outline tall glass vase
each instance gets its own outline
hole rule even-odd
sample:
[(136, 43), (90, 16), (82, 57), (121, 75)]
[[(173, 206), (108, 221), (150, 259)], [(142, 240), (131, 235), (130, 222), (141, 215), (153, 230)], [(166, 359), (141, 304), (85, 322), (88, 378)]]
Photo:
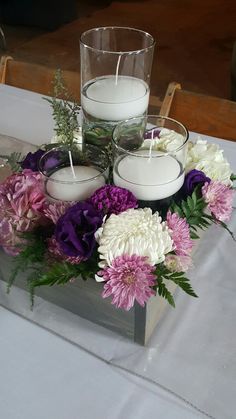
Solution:
[(152, 36), (146, 32), (132, 28), (118, 27), (102, 27), (92, 29), (87, 31), (82, 34), (80, 41), (81, 75), (81, 102), (83, 114), (83, 136), (84, 142), (96, 145), (102, 147), (109, 145), (114, 127), (118, 122), (130, 118), (145, 115), (147, 111), (149, 99), (149, 88), (154, 46), (155, 42)]

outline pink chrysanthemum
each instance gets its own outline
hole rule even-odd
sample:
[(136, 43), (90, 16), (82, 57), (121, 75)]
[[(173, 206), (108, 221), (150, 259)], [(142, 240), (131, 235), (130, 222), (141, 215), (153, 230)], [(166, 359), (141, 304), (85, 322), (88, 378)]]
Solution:
[(149, 265), (146, 261), (148, 258), (136, 255), (128, 256), (130, 255), (122, 255), (114, 259), (111, 266), (105, 268), (97, 273), (106, 281), (102, 295), (103, 299), (112, 295), (112, 304), (119, 308), (123, 308), (128, 311), (134, 304), (135, 300), (143, 307), (147, 301), (155, 292), (151, 287), (155, 285), (156, 276), (153, 273), (156, 267)]
[(189, 255), (191, 252), (193, 246), (193, 242), (190, 237), (190, 233), (189, 226), (185, 218), (181, 218), (178, 214), (168, 211), (166, 220), (168, 228), (170, 229), (170, 234), (174, 244), (174, 249), (176, 254), (179, 255)]
[(53, 236), (47, 240), (48, 245), (48, 249), (49, 255), (53, 257), (53, 259), (55, 259), (59, 261), (64, 261), (74, 265), (77, 264), (81, 263), (84, 259), (80, 257), (78, 257), (68, 256), (63, 253), (59, 245), (54, 236)]
[(217, 220), (222, 221), (229, 221), (232, 211), (233, 194), (233, 190), (228, 187), (222, 183), (216, 181), (212, 181), (209, 183), (205, 183), (202, 189), (202, 193), (204, 200), (208, 203), (207, 207), (212, 214), (214, 215)]

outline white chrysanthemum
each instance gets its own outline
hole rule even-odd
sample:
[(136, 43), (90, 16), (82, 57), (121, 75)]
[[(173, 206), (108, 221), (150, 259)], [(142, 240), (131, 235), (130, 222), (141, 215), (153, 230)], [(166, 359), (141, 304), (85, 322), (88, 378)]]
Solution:
[(147, 256), (149, 264), (154, 265), (165, 260), (165, 255), (173, 249), (173, 243), (165, 222), (162, 222), (161, 218), (157, 212), (153, 214), (150, 208), (145, 208), (143, 209), (130, 209), (117, 215), (112, 214), (98, 231), (97, 230), (96, 236), (99, 246), (98, 251), (102, 260), (99, 265), (101, 267), (108, 265), (110, 266), (114, 258), (123, 254), (132, 255)]
[(160, 132), (158, 137), (150, 138), (145, 140), (142, 148), (149, 149), (152, 144), (152, 150), (159, 151), (172, 151), (177, 149), (183, 145), (184, 141), (184, 137), (180, 134), (173, 130), (165, 129), (167, 128), (162, 128)]
[(230, 177), (232, 172), (229, 163), (223, 155), (223, 150), (220, 149), (218, 145), (214, 144), (207, 143), (207, 141), (202, 140), (200, 135), (195, 143), (189, 142), (188, 147), (187, 159), (186, 166), (186, 173), (194, 169), (204, 172), (206, 176), (213, 180), (221, 182), (226, 185), (231, 185)]

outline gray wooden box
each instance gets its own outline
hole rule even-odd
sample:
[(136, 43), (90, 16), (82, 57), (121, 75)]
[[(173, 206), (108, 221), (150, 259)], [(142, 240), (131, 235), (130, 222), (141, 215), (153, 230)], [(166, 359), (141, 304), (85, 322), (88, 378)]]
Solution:
[[(37, 289), (36, 295), (73, 313), (122, 335), (144, 346), (151, 336), (165, 309), (169, 305), (166, 300), (158, 296), (151, 297), (144, 308), (137, 304), (129, 311), (115, 308), (111, 303), (109, 298), (103, 299), (101, 296), (103, 284), (99, 283), (92, 279), (85, 281), (79, 279), (74, 282), (62, 286), (42, 287)], [(0, 279), (7, 281), (14, 262), (14, 258), (7, 255), (2, 251), (0, 251)], [(21, 273), (14, 284), (21, 289), (26, 289), (26, 275)], [(168, 287), (173, 293), (177, 285), (171, 282)]]

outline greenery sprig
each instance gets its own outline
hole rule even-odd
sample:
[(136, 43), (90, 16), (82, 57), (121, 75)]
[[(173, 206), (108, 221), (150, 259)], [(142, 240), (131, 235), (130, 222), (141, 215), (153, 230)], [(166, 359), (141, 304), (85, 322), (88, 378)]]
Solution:
[(68, 91), (64, 80), (62, 75), (62, 71), (58, 69), (55, 74), (55, 77), (53, 85), (53, 97), (49, 98), (45, 97), (44, 99), (49, 102), (52, 108), (52, 113), (55, 124), (54, 130), (61, 143), (72, 145), (74, 140), (74, 132), (79, 128), (77, 116), (78, 116), (80, 109), (79, 105), (71, 96)]
[(1, 155), (0, 157), (4, 159), (9, 165), (13, 173), (16, 173), (20, 171), (21, 169), (20, 163), (22, 159), (22, 154), (19, 152), (13, 152), (9, 155)]
[(14, 258), (14, 266), (8, 280), (7, 289), (9, 294), (11, 287), (14, 283), (16, 279), (21, 272), (27, 272), (27, 279), (26, 279), (31, 300), (31, 305), (33, 308), (34, 302), (35, 289), (42, 286), (64, 285), (74, 278), (80, 277), (84, 280), (90, 278), (94, 278), (98, 268), (98, 257), (96, 253), (88, 260), (75, 265), (62, 261), (50, 263), (50, 257), (47, 252), (46, 239), (40, 231), (33, 233), (25, 233), (23, 237), (26, 241), (20, 254)]
[(159, 295), (163, 297), (167, 300), (169, 304), (175, 307), (175, 304), (173, 296), (167, 287), (165, 279), (166, 280), (171, 281), (178, 285), (184, 292), (194, 297), (198, 297), (192, 288), (189, 279), (185, 277), (185, 272), (171, 272), (164, 264), (160, 264), (156, 266), (155, 274), (157, 275), (157, 283), (156, 287), (155, 287)]
[(199, 192), (199, 187), (196, 187), (193, 192), (191, 196), (188, 196), (186, 200), (183, 200), (178, 204), (174, 202), (171, 206), (171, 211), (178, 213), (179, 216), (186, 219), (190, 227), (190, 233), (192, 239), (199, 239), (199, 235), (197, 233), (197, 229), (201, 229), (203, 230), (207, 228), (214, 222), (214, 218), (210, 215), (204, 212), (208, 204), (204, 200)]

